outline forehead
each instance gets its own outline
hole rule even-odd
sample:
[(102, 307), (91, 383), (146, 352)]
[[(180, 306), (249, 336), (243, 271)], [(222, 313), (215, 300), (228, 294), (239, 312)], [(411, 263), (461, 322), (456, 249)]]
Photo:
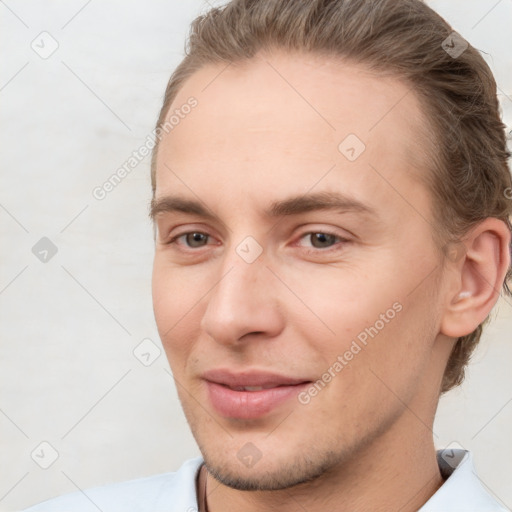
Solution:
[[(184, 177), (206, 194), (214, 187), (233, 184), (233, 189), (246, 190), (254, 194), (271, 184), (276, 191), (285, 187), (299, 193), (334, 165), (353, 187), (376, 187), (383, 184), (369, 178), (372, 169), (394, 180), (412, 179), (420, 172), (425, 172), (424, 130), (425, 122), (416, 95), (407, 84), (393, 77), (374, 73), (363, 66), (317, 55), (280, 53), (261, 54), (242, 64), (222, 64), (205, 66), (191, 76), (179, 92), (168, 112), (168, 117), (192, 96), (197, 99), (197, 106), (176, 125), (162, 140), (157, 157), (157, 196), (175, 187), (183, 187), (176, 175)], [(342, 152), (355, 143), (355, 151), (364, 150), (356, 161), (352, 161)]]

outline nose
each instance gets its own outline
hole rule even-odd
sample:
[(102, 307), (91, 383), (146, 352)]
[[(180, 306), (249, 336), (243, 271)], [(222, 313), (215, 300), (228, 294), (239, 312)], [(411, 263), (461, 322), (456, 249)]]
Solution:
[(247, 263), (233, 251), (232, 255), (224, 261), (219, 279), (210, 292), (208, 303), (201, 321), (201, 329), (219, 343), (230, 345), (237, 345), (257, 335), (259, 339), (275, 337), (282, 331), (284, 324), (276, 287), (276, 282), (262, 257), (251, 263)]

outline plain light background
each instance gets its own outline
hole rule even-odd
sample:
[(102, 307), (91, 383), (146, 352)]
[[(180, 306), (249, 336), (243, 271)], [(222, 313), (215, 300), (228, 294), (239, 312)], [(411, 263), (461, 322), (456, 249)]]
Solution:
[[(0, 0), (1, 27), (0, 108), (1, 157), (0, 224), (2, 242), (0, 276), (0, 437), (1, 441), (0, 511), (16, 510), (66, 492), (177, 469), (185, 459), (200, 455), (181, 411), (165, 355), (152, 347), (154, 362), (146, 367), (132, 353), (141, 341), (148, 338), (160, 347), (151, 304), (152, 229), (146, 213), (150, 198), (149, 157), (145, 158), (103, 201), (94, 198), (91, 191), (102, 184), (140, 147), (153, 129), (169, 75), (180, 61), (189, 25), (193, 18), (210, 7), (203, 0), (171, 1), (82, 0), (45, 2)], [(512, 300), (501, 300), (471, 365), (464, 386), (441, 399), (435, 427), (435, 443), (440, 448), (455, 442), (473, 451), (479, 476), (495, 497), (512, 508), (512, 376), (509, 365), (512, 360)], [(512, 126), (512, 32), (512, 0), (429, 1), (458, 31), (483, 53), (495, 74), (507, 123)], [(48, 237), (58, 250), (45, 264), (31, 250), (42, 237)], [(53, 46), (59, 46), (47, 59), (39, 56)], [(41, 468), (57, 457), (47, 469)]]

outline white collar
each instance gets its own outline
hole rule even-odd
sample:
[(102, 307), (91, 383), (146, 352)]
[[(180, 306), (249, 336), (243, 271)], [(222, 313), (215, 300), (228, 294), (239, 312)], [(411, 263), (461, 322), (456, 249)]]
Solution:
[[(445, 481), (437, 491), (417, 512), (510, 512), (493, 497), (486, 489), (483, 482), (477, 475), (474, 468), (472, 453), (466, 450), (458, 449), (437, 451), (438, 464)], [(173, 485), (167, 490), (172, 492), (162, 492), (157, 500), (154, 510), (184, 511), (197, 509), (196, 477), (203, 460), (201, 456), (196, 458), (187, 460), (173, 476)]]
[(441, 473), (446, 480), (433, 496), (417, 512), (440, 512), (455, 511), (466, 512), (473, 511), (508, 512), (506, 508), (498, 503), (486, 489), (482, 480), (477, 476), (474, 466), (471, 452), (461, 449), (446, 449), (437, 451), (437, 460)]

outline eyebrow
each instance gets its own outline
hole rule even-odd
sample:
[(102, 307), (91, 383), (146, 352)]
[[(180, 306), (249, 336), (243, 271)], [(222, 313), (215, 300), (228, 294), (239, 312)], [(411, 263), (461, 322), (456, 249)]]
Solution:
[[(319, 192), (291, 197), (271, 203), (264, 215), (270, 218), (275, 218), (295, 215), (320, 210), (330, 210), (342, 212), (355, 212), (377, 217), (377, 213), (374, 208), (354, 198), (338, 192)], [(215, 214), (199, 201), (187, 199), (179, 196), (167, 196), (153, 198), (150, 205), (150, 217), (154, 222), (158, 215), (165, 213), (180, 212), (199, 216), (211, 220), (218, 220)]]

